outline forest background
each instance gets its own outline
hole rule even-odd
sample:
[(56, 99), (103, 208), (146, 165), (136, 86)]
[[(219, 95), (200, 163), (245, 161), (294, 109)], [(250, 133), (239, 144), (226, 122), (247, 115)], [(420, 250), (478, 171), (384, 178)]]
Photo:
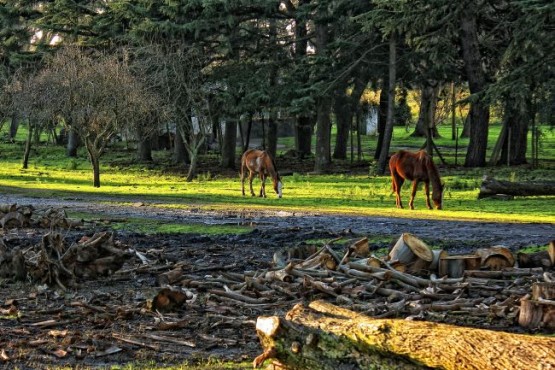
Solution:
[[(447, 202), (462, 212), (480, 212), (483, 202), (466, 210), (467, 201), (475, 198), (482, 175), (491, 174), (510, 180), (551, 180), (555, 100), (553, 16), (555, 5), (548, 1), (412, 1), (161, 1), (72, 1), (30, 2), (2, 0), (0, 44), (1, 121), (6, 143), (21, 143), (3, 150), (3, 185), (23, 189), (32, 184), (58, 183), (68, 191), (68, 177), (78, 176), (71, 183), (82, 189), (84, 156), (92, 168), (93, 188), (100, 188), (101, 167), (104, 178), (103, 191), (114, 193), (113, 185), (138, 186), (136, 180), (114, 180), (114, 175), (138, 178), (134, 171), (151, 171), (159, 183), (161, 173), (177, 174), (176, 184), (186, 179), (203, 185), (170, 185), (167, 191), (194, 190), (189, 201), (210, 189), (210, 195), (198, 202), (212, 202), (224, 191), (235, 197), (239, 155), (248, 147), (259, 146), (276, 156), (278, 167), (291, 176), (286, 179), (286, 192), (298, 199), (296, 206), (306, 210), (315, 199), (330, 199), (324, 180), (334, 172), (345, 179), (347, 174), (358, 175), (339, 182), (335, 176), (328, 183), (342, 184), (334, 211), (346, 210), (344, 200), (358, 194), (361, 208), (372, 209), (367, 199), (374, 199), (382, 209), (392, 202), (386, 161), (393, 150), (426, 148), (440, 165), (447, 181)], [(523, 205), (528, 218), (553, 217), (553, 212)], [(368, 136), (365, 123), (375, 111), (377, 136)], [(506, 207), (491, 201), (492, 209), (507, 211)], [(65, 151), (51, 148), (51, 142), (65, 145)], [(460, 198), (452, 195), (461, 190), (467, 193)], [(162, 183), (154, 190), (163, 196)], [(29, 162), (33, 155), (39, 158), (30, 166)], [(57, 180), (52, 171), (63, 173)]]

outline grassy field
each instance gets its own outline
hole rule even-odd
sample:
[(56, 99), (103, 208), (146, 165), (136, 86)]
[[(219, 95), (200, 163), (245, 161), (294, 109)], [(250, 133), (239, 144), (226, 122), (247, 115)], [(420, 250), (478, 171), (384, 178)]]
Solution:
[[(440, 126), (441, 137), (436, 142), (448, 164), (441, 167), (442, 178), (446, 185), (443, 211), (426, 210), (422, 188), (418, 192), (414, 211), (396, 209), (389, 176), (374, 176), (372, 161), (367, 164), (368, 171), (361, 174), (315, 175), (308, 173), (295, 173), (284, 178), (284, 197), (278, 200), (272, 192), (267, 199), (241, 197), (239, 176), (223, 177), (204, 167), (195, 181), (186, 183), (182, 173), (167, 171), (165, 165), (169, 160), (170, 152), (156, 152), (155, 164), (141, 164), (134, 161), (135, 152), (121, 144), (113, 147), (101, 160), (101, 188), (92, 188), (92, 171), (84, 150), (80, 149), (78, 158), (66, 158), (64, 148), (44, 143), (35, 146), (27, 169), (22, 169), (24, 130), (20, 132), (15, 143), (0, 143), (0, 190), (5, 194), (24, 194), (49, 197), (76, 198), (92, 195), (112, 198), (111, 202), (133, 203), (139, 201), (157, 203), (169, 207), (221, 210), (252, 211), (261, 210), (383, 216), (515, 222), (555, 222), (554, 197), (523, 197), (508, 201), (477, 198), (482, 177), (487, 174), (499, 179), (522, 181), (555, 179), (555, 132), (546, 127), (542, 129), (539, 167), (534, 169), (529, 166), (513, 167), (504, 166), (475, 169), (465, 169), (455, 165), (455, 142), (450, 139), (450, 126)], [(396, 127), (391, 151), (401, 148), (419, 148), (424, 139), (410, 137), (403, 127)], [(367, 159), (373, 152), (375, 137), (364, 137), (364, 152)], [(458, 143), (457, 164), (464, 162), (464, 148), (467, 144), (466, 139)], [(499, 126), (492, 125), (488, 147), (493, 147), (499, 131)], [(293, 138), (282, 138), (279, 150), (284, 151), (290, 147)], [(407, 205), (410, 185), (404, 184), (403, 199)]]

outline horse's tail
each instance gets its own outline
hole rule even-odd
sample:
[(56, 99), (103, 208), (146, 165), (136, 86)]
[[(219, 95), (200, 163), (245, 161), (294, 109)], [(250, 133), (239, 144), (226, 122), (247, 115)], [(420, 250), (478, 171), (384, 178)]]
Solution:
[(396, 192), (396, 179), (395, 181), (396, 168), (400, 154), (402, 153), (398, 152), (397, 152), (392, 155), (391, 156), (389, 160), (389, 166), (390, 172), (392, 179), (391, 185), (392, 189), (392, 192)]

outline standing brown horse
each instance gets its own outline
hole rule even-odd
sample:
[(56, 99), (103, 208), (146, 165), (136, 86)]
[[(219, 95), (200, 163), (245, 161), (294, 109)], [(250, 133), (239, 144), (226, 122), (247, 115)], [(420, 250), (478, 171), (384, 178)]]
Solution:
[(268, 175), (271, 176), (273, 183), (273, 187), (279, 198), (282, 198), (282, 183), (274, 162), (270, 155), (266, 151), (253, 149), (245, 151), (241, 159), (241, 171), (242, 195), (245, 196), (244, 182), (247, 168), (249, 172), (249, 182), (251, 195), (255, 196), (252, 183), (254, 177), (258, 172), (261, 182), (260, 197), (266, 197), (265, 188), (265, 182)]
[(414, 199), (419, 182), (423, 181), (425, 185), (427, 208), (432, 209), (430, 202), (429, 191), (429, 184), (432, 183), (432, 199), (437, 209), (442, 209), (443, 191), (444, 186), (441, 182), (438, 170), (431, 158), (423, 149), (415, 153), (402, 150), (391, 156), (389, 163), (389, 167), (391, 172), (393, 190), (396, 194), (396, 202), (397, 208), (403, 208), (400, 192), (405, 179), (412, 181), (412, 191), (409, 203), (410, 209), (414, 209)]

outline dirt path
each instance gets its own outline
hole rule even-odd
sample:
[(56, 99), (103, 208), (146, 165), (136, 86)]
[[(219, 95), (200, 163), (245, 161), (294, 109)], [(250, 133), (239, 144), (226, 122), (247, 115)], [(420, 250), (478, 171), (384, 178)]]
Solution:
[(61, 207), (77, 211), (96, 213), (103, 216), (149, 218), (162, 219), (177, 223), (234, 224), (253, 224), (259, 229), (287, 229), (292, 227), (310, 230), (323, 230), (335, 233), (346, 230), (358, 235), (370, 235), (397, 236), (404, 232), (409, 232), (427, 240), (436, 240), (454, 247), (457, 242), (464, 242), (468, 248), (469, 244), (476, 248), (501, 244), (514, 249), (534, 245), (545, 245), (555, 237), (555, 225), (550, 223), (529, 223), (525, 224), (461, 221), (426, 220), (403, 218), (369, 217), (359, 217), (336, 215), (296, 214), (289, 212), (267, 212), (262, 214), (258, 212), (208, 212), (165, 208), (154, 203), (144, 203), (139, 201), (133, 206), (112, 205), (106, 202), (108, 199), (60, 199), (17, 197), (0, 194), (0, 203), (32, 204), (36, 207)]

